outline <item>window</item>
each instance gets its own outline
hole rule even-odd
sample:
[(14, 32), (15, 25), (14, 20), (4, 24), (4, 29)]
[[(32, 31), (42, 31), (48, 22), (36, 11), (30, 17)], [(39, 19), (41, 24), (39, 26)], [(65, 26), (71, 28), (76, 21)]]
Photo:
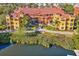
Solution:
[(61, 24), (64, 25), (64, 23)]
[(62, 16), (62, 14), (59, 15)]
[(68, 25), (69, 25), (69, 23), (65, 23)]
[(18, 21), (18, 19), (15, 19), (15, 21)]
[(17, 26), (17, 23), (16, 24)]
[(12, 21), (11, 24), (14, 24)]
[(9, 21), (9, 19), (5, 19), (8, 21)]
[(70, 26), (73, 26), (73, 23), (71, 23)]
[(11, 28), (14, 28), (14, 26), (11, 26)]
[(70, 30), (74, 29), (72, 28), (74, 27), (70, 27)]
[(71, 23), (73, 20), (74, 19), (71, 19)]
[(16, 25), (16, 30), (18, 28)]
[(49, 14), (46, 14), (46, 16), (49, 16)]
[(69, 19), (66, 20), (69, 21)]
[(63, 18), (62, 21), (65, 21)]
[(49, 14), (51, 16), (54, 14)]
[(55, 18), (58, 20), (60, 18)]
[(10, 26), (8, 26), (8, 29), (10, 29)]
[(43, 19), (45, 19), (44, 17)]
[(67, 30), (69, 27), (66, 27)]
[(64, 29), (64, 27), (61, 27), (61, 29)]
[(13, 21), (13, 18), (10, 19)]

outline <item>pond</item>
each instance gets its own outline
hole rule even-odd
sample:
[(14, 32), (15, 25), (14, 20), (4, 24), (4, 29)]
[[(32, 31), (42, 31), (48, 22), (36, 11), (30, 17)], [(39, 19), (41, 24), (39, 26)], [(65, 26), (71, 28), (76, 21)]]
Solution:
[(50, 48), (45, 48), (41, 46), (37, 45), (20, 45), (14, 44), (6, 48), (4, 48), (4, 49), (0, 51), (0, 55), (9, 56), (64, 56), (71, 55), (75, 56), (75, 55), (74, 51), (68, 50), (65, 49), (57, 46), (53, 46)]
[(0, 50), (5, 48), (9, 46), (11, 44), (0, 44)]

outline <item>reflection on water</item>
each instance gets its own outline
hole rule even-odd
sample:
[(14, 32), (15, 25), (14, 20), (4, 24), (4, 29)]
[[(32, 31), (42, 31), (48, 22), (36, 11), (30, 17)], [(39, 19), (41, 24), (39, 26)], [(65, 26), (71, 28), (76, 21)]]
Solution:
[(62, 47), (53, 46), (50, 48), (45, 48), (41, 46), (37, 45), (18, 45), (14, 44), (16, 45), (11, 46), (6, 49), (4, 49), (4, 50), (0, 52), (0, 55), (12, 55), (17, 56), (15, 55), (20, 56), (65, 56), (70, 55), (74, 55), (76, 54), (72, 51), (61, 48)]

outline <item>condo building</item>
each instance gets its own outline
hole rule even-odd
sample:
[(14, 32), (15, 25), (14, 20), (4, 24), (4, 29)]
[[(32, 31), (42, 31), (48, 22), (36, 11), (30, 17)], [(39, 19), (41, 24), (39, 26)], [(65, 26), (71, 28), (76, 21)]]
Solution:
[(46, 24), (51, 24), (51, 22), (56, 20), (56, 21), (60, 22), (56, 25), (53, 26), (58, 30), (74, 30), (74, 26), (75, 16), (73, 15), (71, 15), (67, 13), (61, 8), (57, 6), (50, 7), (40, 8), (30, 8), (26, 6), (27, 7), (21, 7), (15, 10), (14, 11), (14, 12), (7, 16), (6, 15), (6, 19), (7, 29), (16, 30), (20, 27), (20, 21), (23, 19), (20, 17), (23, 17), (23, 15), (27, 15), (32, 19), (36, 19), (40, 22), (38, 23), (45, 24), (48, 25)]

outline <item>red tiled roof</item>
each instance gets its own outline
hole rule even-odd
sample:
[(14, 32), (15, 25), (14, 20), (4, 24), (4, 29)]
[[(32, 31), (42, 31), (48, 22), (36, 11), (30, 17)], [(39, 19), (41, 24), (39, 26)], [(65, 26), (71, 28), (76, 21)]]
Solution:
[(52, 14), (56, 13), (61, 14), (65, 12), (60, 8), (56, 7), (48, 8), (29, 8), (25, 7), (24, 9), (23, 7), (23, 13), (31, 15), (32, 14), (36, 15), (37, 14), (43, 15), (46, 14)]
[(21, 13), (28, 14), (28, 15), (33, 17), (33, 15), (41, 15), (54, 14), (60, 14), (63, 18), (67, 18), (69, 15), (70, 14), (65, 14), (64, 10), (62, 10), (62, 9), (58, 7), (46, 8), (33, 8), (23, 7), (25, 8), (20, 8), (15, 10), (14, 13), (10, 14), (14, 17), (20, 17), (20, 15)]

